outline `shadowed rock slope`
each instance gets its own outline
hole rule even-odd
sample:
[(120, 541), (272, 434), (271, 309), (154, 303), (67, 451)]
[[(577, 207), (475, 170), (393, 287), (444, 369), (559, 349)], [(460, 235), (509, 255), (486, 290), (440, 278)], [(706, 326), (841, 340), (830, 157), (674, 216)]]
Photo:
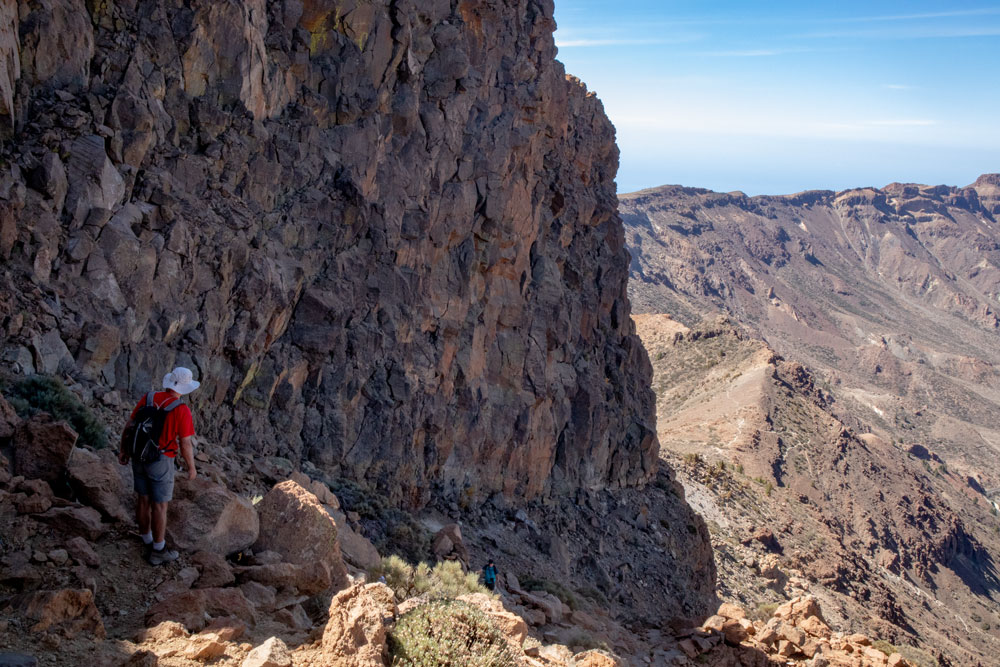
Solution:
[(600, 102), (554, 60), (552, 1), (233, 0), (129, 0), (104, 3), (55, 0), (0, 10), (0, 129), (6, 137), (0, 162), (0, 245), (4, 287), (0, 301), (3, 364), (18, 373), (41, 371), (71, 377), (82, 394), (115, 408), (152, 387), (175, 364), (193, 367), (204, 385), (192, 398), (202, 434), (254, 454), (312, 461), (331, 474), (368, 480), (411, 508), (424, 505), (434, 493), (537, 498), (558, 490), (619, 488), (650, 480), (657, 462), (650, 366), (628, 315), (627, 261), (613, 183), (619, 153)]

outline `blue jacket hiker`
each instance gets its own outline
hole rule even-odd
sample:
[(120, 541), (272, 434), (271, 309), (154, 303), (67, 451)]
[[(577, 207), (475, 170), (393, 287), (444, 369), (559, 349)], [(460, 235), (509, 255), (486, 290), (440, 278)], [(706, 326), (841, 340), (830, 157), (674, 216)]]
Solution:
[(485, 585), (489, 590), (494, 591), (497, 577), (497, 570), (492, 559), (491, 558), (483, 569), (483, 573)]

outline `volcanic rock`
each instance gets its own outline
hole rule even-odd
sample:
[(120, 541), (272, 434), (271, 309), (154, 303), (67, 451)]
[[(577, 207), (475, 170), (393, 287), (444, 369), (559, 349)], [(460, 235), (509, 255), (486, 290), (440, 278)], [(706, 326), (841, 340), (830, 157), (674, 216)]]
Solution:
[(29, 479), (40, 479), (51, 482), (57, 481), (64, 471), (69, 457), (78, 436), (65, 422), (54, 421), (48, 414), (40, 413), (20, 423), (13, 436), (13, 458), (14, 474), (23, 476)]
[(273, 487), (258, 505), (260, 516), (260, 535), (253, 547), (255, 551), (271, 550), (280, 553), (287, 562), (304, 566), (311, 566), (318, 563), (325, 565), (330, 571), (330, 582), (339, 590), (347, 581), (347, 576), (337, 540), (338, 531), (336, 523), (314, 495), (292, 480), (288, 480)]
[(30, 624), (30, 631), (38, 633), (53, 630), (58, 631), (71, 638), (81, 633), (99, 639), (104, 639), (106, 634), (103, 622), (94, 602), (93, 593), (87, 589), (79, 590), (66, 589), (55, 591), (38, 591), (17, 596), (12, 604)]
[(175, 483), (174, 498), (170, 505), (171, 519), (168, 523), (168, 538), (180, 549), (214, 552), (222, 556), (248, 548), (258, 538), (260, 527), (257, 512), (250, 501), (209, 480), (199, 477), (192, 481), (179, 480)]
[(122, 498), (125, 493), (118, 470), (119, 465), (111, 453), (106, 456), (80, 448), (72, 448), (67, 467), (73, 487), (82, 501), (98, 510), (106, 517), (120, 521), (129, 522), (131, 518), (122, 503)]
[(271, 637), (263, 643), (252, 650), (241, 663), (241, 667), (291, 667), (293, 663), (287, 647), (281, 639), (277, 637)]
[(387, 652), (385, 619), (396, 616), (395, 596), (389, 587), (379, 583), (371, 584), (357, 584), (342, 591), (335, 596), (330, 604), (329, 617), (322, 639), (323, 656), (337, 664), (353, 667), (382, 667)]

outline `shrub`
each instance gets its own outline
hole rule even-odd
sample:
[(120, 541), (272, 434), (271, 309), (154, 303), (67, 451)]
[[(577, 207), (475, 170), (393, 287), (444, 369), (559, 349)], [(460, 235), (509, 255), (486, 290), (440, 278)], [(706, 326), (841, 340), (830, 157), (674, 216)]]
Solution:
[(580, 605), (579, 599), (575, 593), (560, 583), (544, 579), (535, 578), (529, 575), (525, 575), (518, 579), (522, 589), (529, 591), (534, 590), (541, 590), (553, 595), (574, 610), (579, 609)]
[(897, 647), (886, 640), (880, 639), (872, 641), (872, 647), (880, 651), (888, 656), (894, 653), (898, 652)]
[(420, 595), (427, 594), (440, 598), (455, 598), (462, 595), (474, 593), (482, 593), (492, 596), (496, 596), (479, 583), (477, 573), (466, 573), (458, 561), (444, 561), (436, 564), (433, 568), (423, 561), (414, 567), (398, 556), (392, 555), (381, 559), (380, 563), (369, 571), (370, 580), (374, 581), (384, 576), (387, 584), (400, 600)]
[(776, 603), (766, 603), (760, 604), (752, 615), (753, 620), (766, 621), (770, 619), (780, 604), (775, 602)]
[(472, 605), (454, 600), (436, 600), (419, 606), (403, 615), (388, 634), (388, 643), (393, 667), (520, 667), (524, 664), (515, 653), (503, 634), (484, 613)]
[(68, 422), (79, 437), (79, 443), (98, 449), (108, 447), (108, 435), (106, 427), (92, 411), (80, 401), (78, 397), (68, 390), (58, 378), (45, 375), (31, 375), (3, 387), (3, 394), (20, 417), (27, 418), (41, 412), (49, 413), (54, 419)]

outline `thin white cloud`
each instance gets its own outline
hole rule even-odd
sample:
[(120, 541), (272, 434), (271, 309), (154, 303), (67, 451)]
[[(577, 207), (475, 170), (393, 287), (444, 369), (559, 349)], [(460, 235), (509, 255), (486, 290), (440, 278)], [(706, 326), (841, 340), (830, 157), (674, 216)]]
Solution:
[(1000, 8), (996, 7), (992, 8), (985, 8), (965, 10), (961, 10), (893, 15), (858, 17), (850, 17), (835, 19), (831, 20), (841, 22), (873, 22), (918, 20), (961, 17), (967, 17), (989, 15), (1000, 15)]
[(876, 120), (866, 121), (862, 124), (879, 127), (923, 127), (936, 125), (937, 121), (925, 119), (889, 119), (887, 120)]
[(904, 39), (938, 39), (992, 37), (1000, 36), (1000, 26), (949, 27), (937, 26), (903, 26), (857, 30), (845, 30), (817, 32), (804, 34), (798, 37), (823, 39), (830, 38), (838, 39), (843, 38), (862, 38), (886, 40)]
[(753, 58), (758, 57), (770, 57), (794, 53), (801, 53), (809, 50), (807, 49), (750, 49), (746, 50), (736, 50), (714, 51), (702, 52), (697, 55), (713, 57)]
[(640, 46), (657, 45), (688, 44), (702, 39), (703, 35), (682, 35), (670, 37), (656, 38), (560, 38), (557, 34), (556, 41), (556, 46), (560, 48), (587, 48), (613, 46)]

